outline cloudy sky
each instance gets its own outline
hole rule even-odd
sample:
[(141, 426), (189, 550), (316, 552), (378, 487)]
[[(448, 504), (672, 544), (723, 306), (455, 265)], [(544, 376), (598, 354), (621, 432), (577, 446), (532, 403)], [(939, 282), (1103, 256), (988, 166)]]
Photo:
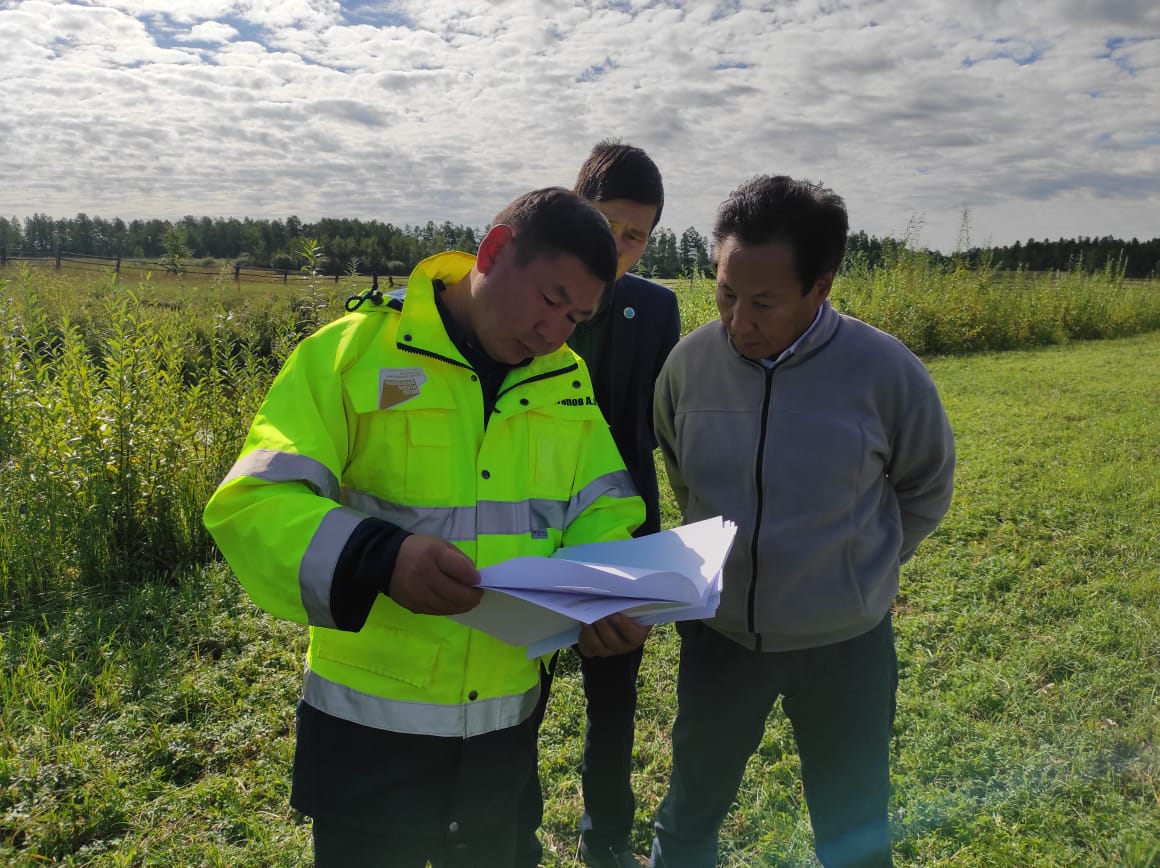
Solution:
[(544, 0), (358, 0), (116, 0), (108, 3), (0, 0), (0, 215), (179, 218), (184, 215), (276, 218), (361, 217), (401, 224), (447, 220), (481, 227), (510, 198), (534, 187), (570, 183), (593, 142), (612, 135), (648, 149), (664, 173), (668, 198), (662, 226), (708, 232), (717, 203), (738, 183), (758, 173), (788, 174), (823, 181), (847, 198), (852, 227), (895, 238), (918, 226), (921, 244), (951, 251), (967, 208), (973, 244), (1086, 235), (1160, 237), (1160, 4), (1153, 0), (601, 0), (579, 4)]

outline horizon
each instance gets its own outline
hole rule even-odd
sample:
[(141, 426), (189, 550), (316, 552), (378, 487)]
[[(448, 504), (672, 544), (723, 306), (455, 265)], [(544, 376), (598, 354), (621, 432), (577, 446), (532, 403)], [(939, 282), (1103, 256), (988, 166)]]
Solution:
[[(327, 216), (307, 221), (293, 214), (282, 217), (239, 217), (203, 214), (197, 215), (187, 213), (177, 220), (161, 217), (136, 217), (132, 218), (110, 217), (81, 211), (70, 217), (58, 217), (40, 212), (25, 216), (0, 214), (0, 219), (19, 220), (23, 231), (25, 221), (41, 215), (54, 223), (73, 220), (83, 216), (90, 220), (99, 219), (111, 223), (119, 219), (127, 226), (135, 222), (160, 221), (177, 228), (187, 217), (199, 221), (203, 219), (246, 222), (279, 222), (285, 224), (294, 219), (304, 226), (310, 226), (326, 220), (375, 222), (401, 230), (424, 228), (429, 223), (439, 227), (449, 222), (456, 229), (471, 229), (478, 235), (484, 234), (487, 224), (477, 226), (445, 220), (424, 220), (418, 223), (402, 223), (375, 217), (367, 218)], [(1030, 236), (1016, 239), (1006, 244), (972, 244), (961, 249), (964, 251), (1009, 248), (1017, 244), (1024, 247), (1030, 242), (1045, 244), (1088, 241), (1093, 243), (1109, 239), (1126, 244), (1135, 243), (1145, 245), (1160, 240), (1160, 234), (1150, 237), (1134, 236), (1130, 238), (1104, 233), (1100, 235), (1060, 237), (1055, 238)], [(851, 227), (848, 233), (851, 237), (864, 231), (869, 240), (881, 242), (892, 241), (902, 243), (907, 241), (906, 234), (895, 236), (878, 236), (863, 229)], [(650, 243), (662, 229), (672, 232), (679, 241), (682, 232), (692, 227), (666, 226), (663, 221), (654, 228), (650, 236)], [(955, 248), (948, 250), (939, 250), (921, 243), (910, 246), (914, 249), (946, 256), (959, 251)], [(712, 244), (709, 234), (700, 233), (707, 244)]]

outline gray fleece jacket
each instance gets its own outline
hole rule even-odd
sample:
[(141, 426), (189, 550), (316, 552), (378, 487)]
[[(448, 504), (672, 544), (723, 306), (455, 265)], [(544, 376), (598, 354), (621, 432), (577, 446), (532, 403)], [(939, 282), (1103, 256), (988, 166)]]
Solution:
[(899, 569), (947, 512), (953, 489), (954, 438), (935, 385), (921, 362), (898, 340), (854, 318), (839, 314), (826, 302), (817, 323), (791, 356), (770, 370), (737, 354), (720, 320), (708, 323), (678, 342), (656, 383), (654, 423), (672, 487), (687, 523), (718, 515), (736, 522), (739, 530), (726, 566), (720, 608), (708, 625), (751, 650), (780, 651), (817, 647), (856, 637), (875, 627), (890, 608), (898, 590)]

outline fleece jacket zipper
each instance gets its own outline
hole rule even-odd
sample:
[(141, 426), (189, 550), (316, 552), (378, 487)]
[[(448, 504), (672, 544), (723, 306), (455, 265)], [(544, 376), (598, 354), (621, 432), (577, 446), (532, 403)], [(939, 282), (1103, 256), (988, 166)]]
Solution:
[(748, 628), (755, 638), (757, 651), (761, 651), (761, 638), (756, 629), (756, 594), (757, 590), (759, 537), (761, 532), (764, 501), (763, 470), (769, 413), (772, 397), (772, 390), (774, 369), (764, 369), (764, 394), (762, 408), (760, 432), (755, 464), (756, 510), (754, 529), (751, 542), (751, 574), (747, 600), (748, 620)]

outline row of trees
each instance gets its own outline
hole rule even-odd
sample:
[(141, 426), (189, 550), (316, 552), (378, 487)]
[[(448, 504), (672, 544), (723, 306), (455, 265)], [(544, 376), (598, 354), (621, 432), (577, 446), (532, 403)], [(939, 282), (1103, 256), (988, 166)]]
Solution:
[(1009, 246), (989, 249), (973, 248), (967, 252), (972, 261), (977, 261), (990, 254), (992, 264), (1001, 269), (1014, 269), (1021, 266), (1028, 270), (1041, 271), (1078, 269), (1090, 273), (1104, 268), (1108, 262), (1123, 262), (1124, 272), (1127, 277), (1143, 278), (1160, 274), (1160, 238), (1142, 241), (1135, 238), (1125, 241), (1109, 236), (1097, 238), (1085, 237), (1053, 241), (1030, 239)]
[(378, 221), (327, 218), (308, 224), (293, 216), (283, 220), (216, 218), (187, 216), (178, 221), (103, 219), (82, 213), (71, 219), (54, 219), (41, 213), (21, 220), (0, 217), (0, 247), (10, 255), (49, 256), (60, 250), (75, 254), (106, 257), (163, 258), (180, 248), (191, 259), (226, 260), (252, 266), (293, 269), (301, 264), (296, 254), (305, 238), (313, 239), (325, 253), (324, 273), (330, 274), (407, 271), (426, 256), (449, 249), (475, 250), (478, 244), (477, 229), (448, 223), (398, 227)]
[[(0, 217), (0, 248), (10, 255), (47, 256), (61, 250), (77, 254), (111, 257), (162, 258), (178, 248), (194, 259), (226, 260), (254, 266), (293, 269), (301, 264), (296, 255), (303, 239), (313, 239), (325, 254), (324, 272), (331, 275), (352, 272), (405, 273), (424, 257), (449, 249), (474, 251), (481, 237), (480, 229), (445, 222), (398, 226), (374, 220), (327, 218), (308, 224), (293, 216), (283, 220), (220, 218), (186, 216), (178, 221), (105, 219), (80, 213), (75, 218), (55, 219), (40, 213), (24, 219)], [(1000, 269), (1097, 271), (1113, 261), (1129, 277), (1149, 277), (1160, 273), (1160, 239), (1124, 241), (1109, 237), (1022, 241), (1006, 247), (971, 247), (952, 257), (930, 252), (931, 258), (977, 265), (985, 261)], [(652, 235), (637, 271), (654, 277), (669, 278), (712, 271), (708, 240), (691, 226), (680, 235), (661, 226)], [(908, 239), (878, 238), (859, 231), (850, 235), (848, 263), (872, 268), (891, 262), (912, 243)]]
[[(994, 247), (971, 246), (952, 256), (927, 251), (928, 256), (947, 265), (960, 261), (972, 268), (985, 263), (999, 270), (1058, 271), (1081, 271), (1090, 274), (1101, 270), (1111, 264), (1130, 278), (1146, 278), (1160, 275), (1160, 237), (1145, 241), (1134, 238), (1127, 241), (1108, 236), (1098, 238), (1082, 237), (1073, 239), (1043, 240), (1031, 239), (1008, 246)], [(847, 264), (862, 263), (869, 269), (892, 263), (907, 246), (906, 240), (876, 238), (861, 231), (850, 234), (847, 258)]]

